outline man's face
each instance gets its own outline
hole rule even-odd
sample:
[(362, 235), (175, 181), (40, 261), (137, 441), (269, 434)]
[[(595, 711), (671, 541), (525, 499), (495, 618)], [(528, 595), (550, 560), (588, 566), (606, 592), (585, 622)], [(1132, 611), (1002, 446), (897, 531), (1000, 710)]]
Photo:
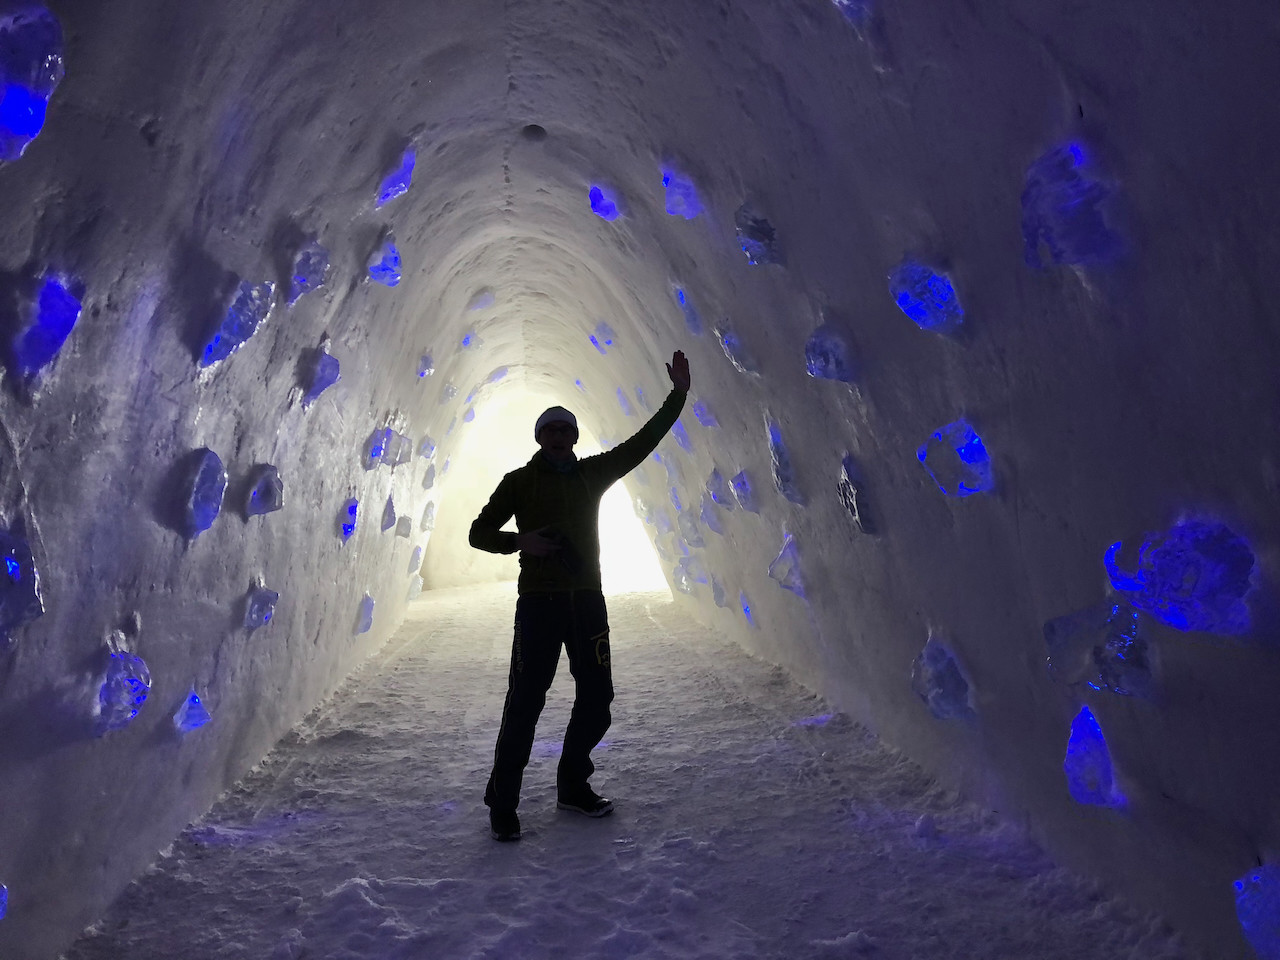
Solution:
[(553, 421), (544, 425), (538, 434), (537, 440), (545, 456), (554, 462), (564, 462), (572, 457), (572, 450), (577, 438), (577, 430), (573, 425), (565, 421)]

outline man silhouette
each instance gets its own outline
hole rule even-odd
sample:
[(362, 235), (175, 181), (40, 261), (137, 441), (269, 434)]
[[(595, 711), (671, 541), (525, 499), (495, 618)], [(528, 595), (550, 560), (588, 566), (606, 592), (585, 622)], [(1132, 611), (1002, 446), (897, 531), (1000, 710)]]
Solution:
[[(613, 691), (609, 653), (609, 627), (601, 587), (597, 520), (600, 500), (610, 486), (641, 463), (650, 454), (680, 415), (690, 383), (688, 360), (677, 350), (667, 368), (673, 387), (662, 406), (636, 434), (609, 451), (579, 461), (572, 451), (578, 436), (576, 417), (563, 407), (551, 407), (536, 420), (535, 439), (541, 448), (526, 465), (505, 475), (470, 529), (469, 542), (473, 547), (495, 553), (520, 552), (520, 569), (509, 682), (491, 773), (484, 796), (493, 837), (501, 842), (520, 839), (520, 825), (517, 813), (522, 776), (530, 756), (537, 721), (556, 670), (563, 643), (575, 683), (575, 697), (557, 772), (557, 807), (598, 818), (612, 812), (612, 802), (596, 794), (588, 782), (595, 768), (589, 756), (608, 728)], [(518, 533), (499, 529), (514, 516)]]

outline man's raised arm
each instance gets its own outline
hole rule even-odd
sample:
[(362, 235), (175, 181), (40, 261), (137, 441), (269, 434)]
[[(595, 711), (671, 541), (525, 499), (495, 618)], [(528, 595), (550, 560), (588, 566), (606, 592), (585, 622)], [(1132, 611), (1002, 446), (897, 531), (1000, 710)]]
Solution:
[(472, 523), (469, 534), (469, 542), (472, 547), (492, 553), (509, 554), (517, 551), (517, 533), (505, 532), (500, 529), (515, 513), (513, 487), (508, 476), (504, 477), (479, 515)]

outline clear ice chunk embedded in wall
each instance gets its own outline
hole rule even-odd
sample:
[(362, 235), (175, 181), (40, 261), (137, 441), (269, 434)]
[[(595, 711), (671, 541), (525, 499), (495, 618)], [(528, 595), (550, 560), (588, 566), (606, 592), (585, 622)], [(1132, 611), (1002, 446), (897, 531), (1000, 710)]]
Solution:
[(390, 430), (383, 447), (381, 459), (382, 463), (392, 468), (408, 463), (413, 459), (414, 447), (411, 437), (394, 430)]
[(740, 608), (745, 618), (749, 625), (755, 626), (752, 610), (749, 599), (745, 591), (740, 591), (739, 598), (739, 602)]
[(623, 414), (629, 417), (634, 415), (634, 411), (627, 396), (620, 386), (616, 391), (616, 397), (620, 408)]
[(428, 501), (425, 507), (419, 526), (420, 531), (425, 532), (429, 532), (434, 529), (435, 521), (435, 501)]
[(385, 532), (395, 527), (397, 520), (397, 515), (395, 510), (392, 496), (388, 496), (384, 508), (381, 524), (381, 530)]
[(635, 389), (636, 400), (638, 407), (648, 413), (652, 413), (652, 407), (642, 387), (638, 386)]
[(400, 283), (402, 275), (402, 264), (401, 255), (396, 244), (394, 234), (390, 231), (386, 231), (377, 247), (370, 256), (367, 262), (367, 275), (370, 280), (394, 288)]
[(34, 4), (12, 5), (0, 18), (0, 114), (0, 162), (15, 162), (43, 129), (49, 101), (65, 74), (63, 35), (58, 19), (46, 8)]
[(729, 510), (733, 510), (737, 503), (736, 496), (732, 491), (729, 484), (717, 468), (714, 468), (706, 484), (706, 491), (716, 503)]
[(15, 532), (0, 530), (0, 553), (5, 565), (5, 575), (0, 577), (0, 648), (13, 631), (39, 617), (45, 612), (40, 587), (39, 578), (28, 542)]
[(665, 167), (662, 171), (662, 182), (665, 189), (665, 209), (670, 216), (679, 216), (687, 220), (697, 217), (702, 212), (702, 207), (695, 184), (685, 175), (672, 167)]
[(613, 221), (617, 219), (620, 213), (615, 193), (610, 189), (600, 185), (592, 185), (589, 190), (589, 201), (592, 212), (606, 221)]
[(428, 352), (421, 355), (418, 367), (418, 374), (419, 378), (425, 378), (434, 373), (434, 366), (432, 354)]
[(208, 367), (230, 356), (252, 337), (269, 316), (274, 300), (274, 284), (270, 282), (255, 284), (243, 279), (238, 285), (218, 326), (204, 347), (199, 363), (200, 367)]
[(992, 490), (994, 483), (990, 458), (980, 438), (966, 421), (960, 420), (939, 429), (917, 452), (918, 458), (942, 491), (949, 496), (965, 497), (977, 493)]
[(674, 287), (673, 295), (684, 317), (688, 331), (697, 337), (703, 333), (703, 325), (700, 315), (685, 289), (680, 287)]
[(1082, 804), (1115, 807), (1124, 805), (1124, 800), (1116, 788), (1112, 763), (1101, 727), (1089, 708), (1085, 705), (1073, 721), (1064, 764), (1064, 770), (1070, 794), (1075, 801)]
[(607, 355), (608, 349), (613, 346), (616, 335), (610, 326), (603, 321), (598, 323), (594, 331), (589, 337), (590, 341), (598, 352), (602, 355)]
[(375, 601), (370, 595), (366, 593), (361, 601), (358, 613), (356, 633), (361, 634), (371, 631), (373, 621)]
[(694, 402), (692, 409), (695, 417), (704, 427), (715, 428), (719, 426), (718, 422), (711, 409), (707, 401), (701, 399)]
[(212, 718), (193, 686), (182, 704), (173, 716), (173, 722), (176, 729), (180, 732), (185, 733), (193, 731), (211, 722)]
[(1182, 631), (1202, 631), (1230, 635), (1247, 634), (1251, 628), (1250, 611), (1244, 598), (1249, 591), (1256, 558), (1246, 542), (1220, 522), (1191, 519), (1178, 522), (1164, 534), (1146, 538), (1140, 550), (1137, 571), (1131, 574), (1121, 570), (1117, 557), (1122, 544), (1118, 542), (1105, 551), (1104, 564), (1113, 587), (1124, 594), (1133, 606), (1148, 612), (1159, 621)]
[(395, 432), (389, 427), (376, 428), (371, 434), (364, 445), (362, 461), (363, 468), (367, 471), (375, 470), (383, 461), (384, 456)]
[(348, 498), (344, 503), (339, 513), (338, 521), (339, 533), (345, 543), (354, 533), (357, 525), (358, 503), (357, 498)]
[(669, 498), (673, 506), (677, 512), (683, 510), (681, 499), (677, 488), (673, 486), (669, 491)]
[(278, 592), (268, 589), (261, 582), (257, 582), (251, 589), (247, 597), (244, 618), (244, 627), (250, 630), (255, 630), (268, 624), (274, 615), (275, 607), (279, 599)]
[(873, 533), (866, 512), (865, 499), (862, 488), (860, 472), (851, 454), (846, 453), (842, 459), (841, 474), (837, 483), (837, 493), (842, 505), (859, 531), (865, 533)]
[(954, 331), (963, 323), (963, 310), (948, 274), (938, 272), (908, 256), (889, 274), (888, 285), (890, 294), (901, 311), (923, 329), (943, 333)]
[(436, 467), (434, 463), (430, 463), (424, 475), (422, 486), (423, 490), (429, 490), (433, 488), (436, 477)]
[(747, 348), (736, 331), (726, 324), (713, 328), (713, 332), (724, 353), (736, 370), (745, 374), (758, 374), (758, 365), (754, 356)]
[(148, 697), (152, 683), (148, 667), (141, 657), (125, 649), (125, 636), (119, 631), (114, 631), (108, 641), (106, 651), (106, 665), (98, 680), (96, 700), (92, 707), (95, 735), (100, 736), (126, 726), (135, 718)]
[(379, 208), (407, 192), (412, 183), (416, 160), (416, 148), (411, 145), (403, 151), (398, 165), (385, 176), (380, 185), (375, 208)]
[(769, 564), (768, 575), (780, 585), (803, 599), (805, 592), (800, 566), (798, 550), (791, 534), (785, 533), (782, 547), (778, 556)]
[(207, 447), (197, 453), (194, 472), (190, 480), (184, 513), (187, 538), (194, 539), (213, 524), (220, 512), (227, 483), (227, 473), (219, 456)]
[(933, 715), (939, 719), (967, 719), (975, 715), (971, 699), (970, 687), (952, 651), (932, 635), (912, 665), (911, 688), (926, 704)]
[(496, 302), (496, 298), (493, 290), (489, 288), (485, 287), (475, 291), (469, 300), (465, 308), (468, 311), (473, 311), (484, 310), (494, 306)]
[(460, 344), (461, 348), (465, 350), (482, 346), (484, 342), (482, 338), (473, 330), (465, 333), (461, 339)]
[(674, 437), (678, 445), (687, 452), (693, 453), (693, 447), (691, 439), (681, 420), (677, 420), (671, 429), (672, 436)]
[(701, 500), (700, 509), (700, 516), (701, 522), (715, 533), (720, 535), (724, 535), (724, 529), (712, 497), (708, 494), (704, 493)]
[(869, 20), (872, 14), (870, 3), (866, 0), (832, 0), (833, 4), (850, 24), (859, 30), (863, 28)]
[(0, 884), (0, 920), (4, 919), (7, 914), (9, 894), (7, 886)]
[(660, 534), (665, 534), (670, 533), (674, 530), (674, 526), (666, 509), (661, 507), (655, 509), (654, 516), (654, 521), (655, 527)]
[(411, 575), (415, 573), (420, 569), (423, 555), (423, 548), (420, 546), (415, 546), (410, 557), (408, 572)]
[(687, 595), (693, 595), (695, 587), (694, 582), (686, 566), (682, 562), (676, 564), (672, 571), (672, 581), (674, 586), (678, 591)]
[(396, 528), (396, 536), (408, 539), (412, 537), (412, 521), (410, 516), (402, 515), (397, 518), (395, 526)]
[(716, 577), (712, 576), (710, 580), (713, 602), (720, 608), (726, 608), (728, 604), (728, 600), (722, 583)]
[(330, 342), (326, 337), (313, 353), (307, 369), (307, 385), (302, 402), (305, 409), (315, 402), (323, 392), (340, 380), (340, 364), (337, 358), (328, 353)]
[(654, 524), (654, 511), (651, 505), (647, 501), (638, 497), (633, 499), (633, 509), (637, 518), (641, 519), (645, 524), (650, 525)]
[(1121, 237), (1108, 225), (1107, 206), (1114, 191), (1109, 185), (1090, 176), (1085, 170), (1087, 160), (1083, 146), (1077, 143), (1068, 143), (1047, 152), (1029, 166), (1021, 202), (1026, 264), (1034, 268), (1042, 267), (1046, 258), (1054, 264), (1087, 264), (1113, 260), (1121, 254), (1123, 247)]
[(854, 375), (850, 349), (844, 338), (829, 327), (819, 327), (808, 339), (805, 346), (805, 364), (808, 375), (815, 378), (835, 380), (842, 382), (853, 382)]
[(256, 467), (245, 505), (246, 516), (256, 516), (280, 510), (283, 505), (283, 482), (275, 465), (261, 464)]
[(735, 227), (739, 243), (749, 262), (753, 265), (782, 263), (782, 257), (775, 230), (768, 220), (761, 216), (748, 205), (744, 203), (735, 214)]
[(295, 255), (293, 263), (288, 302), (292, 306), (305, 294), (325, 286), (331, 272), (331, 265), (329, 251), (313, 238), (302, 246)]
[(508, 366), (500, 366), (493, 370), (486, 379), (486, 383), (491, 384), (499, 382), (508, 375), (509, 371)]
[(705, 542), (695, 520), (687, 512), (679, 512), (677, 522), (679, 532), (689, 546), (695, 548), (705, 547)]
[(411, 577), (409, 589), (406, 599), (410, 602), (417, 598), (423, 592), (425, 585), (423, 578), (419, 575), (415, 575)]
[(805, 500), (797, 485), (794, 470), (787, 447), (782, 436), (780, 425), (775, 421), (767, 417), (765, 421), (771, 460), (771, 472), (776, 487), (785, 498), (794, 503), (803, 505)]
[(1237, 917), (1244, 936), (1260, 960), (1280, 960), (1280, 865), (1269, 863), (1252, 869), (1234, 883)]
[(730, 479), (730, 485), (734, 498), (739, 506), (745, 511), (758, 514), (759, 506), (747, 471), (743, 470)]
[(1124, 696), (1149, 696), (1153, 688), (1152, 665), (1148, 642), (1142, 632), (1138, 612), (1128, 605), (1104, 601), (1085, 609), (1047, 621), (1042, 628), (1048, 652), (1047, 664), (1049, 675), (1055, 680), (1066, 685), (1085, 684), (1096, 690), (1109, 690)]
[(446, 382), (443, 386), (439, 403), (443, 406), (456, 398), (458, 391), (456, 385), (451, 382)]
[(65, 343), (81, 314), (80, 286), (66, 277), (55, 275), (46, 275), (39, 280), (33, 295), (19, 297), (16, 328), (10, 344), (17, 374), (24, 377), (33, 377), (51, 362)]
[(429, 434), (424, 436), (418, 447), (418, 457), (425, 459), (429, 462), (433, 460), (436, 452), (436, 444), (433, 438)]

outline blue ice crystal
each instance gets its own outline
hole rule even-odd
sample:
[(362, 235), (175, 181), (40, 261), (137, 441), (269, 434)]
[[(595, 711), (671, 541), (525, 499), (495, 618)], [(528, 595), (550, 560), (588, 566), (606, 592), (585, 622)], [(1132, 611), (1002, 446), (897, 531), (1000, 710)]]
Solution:
[(1153, 688), (1152, 665), (1138, 612), (1128, 605), (1105, 601), (1082, 610), (1047, 621), (1042, 628), (1048, 652), (1047, 667), (1051, 678), (1068, 685), (1083, 684), (1095, 690), (1108, 690), (1123, 696), (1149, 696)]
[(680, 172), (670, 167), (665, 167), (662, 171), (662, 182), (665, 188), (665, 209), (669, 215), (682, 217), (687, 220), (697, 217), (703, 211), (696, 187), (692, 181)]
[(426, 378), (434, 373), (434, 364), (431, 352), (427, 352), (422, 354), (419, 361), (418, 372), (419, 378)]
[(8, 889), (4, 884), (0, 884), (0, 920), (4, 919), (7, 914), (9, 894)]
[(367, 471), (374, 470), (384, 462), (384, 458), (395, 434), (391, 427), (382, 427), (374, 430), (367, 439), (364, 446), (362, 461), (363, 468)]
[(960, 420), (939, 429), (917, 452), (918, 458), (942, 491), (949, 496), (965, 497), (977, 493), (992, 490), (994, 483), (990, 458), (980, 438), (966, 421)]
[(50, 363), (67, 340), (81, 313), (81, 301), (74, 291), (79, 285), (65, 277), (50, 274), (42, 278), (33, 297), (23, 299), (18, 308), (18, 322), (12, 341), (12, 348), (17, 374), (31, 378)]
[(681, 511), (683, 508), (677, 487), (670, 487), (669, 498), (673, 506), (677, 512)]
[(626, 394), (620, 386), (616, 391), (616, 397), (620, 408), (623, 414), (629, 417), (634, 415), (634, 411)]
[(747, 472), (744, 468), (729, 481), (734, 498), (742, 509), (748, 512), (759, 514), (759, 506)]
[(356, 633), (361, 634), (371, 631), (373, 621), (375, 601), (367, 592), (363, 597), (359, 606)]
[(1081, 804), (1115, 807), (1123, 806), (1125, 801), (1116, 788), (1111, 758), (1100, 726), (1089, 708), (1085, 705), (1073, 721), (1064, 764), (1064, 770), (1072, 799)]
[(315, 402), (324, 391), (340, 380), (340, 362), (328, 352), (328, 343), (327, 339), (314, 351), (308, 370), (308, 384), (302, 402), (305, 409)]
[(740, 591), (739, 598), (740, 607), (745, 618), (749, 625), (754, 626), (755, 624), (748, 596), (746, 595), (745, 591)]
[(866, 533), (872, 533), (866, 514), (859, 470), (851, 455), (846, 453), (842, 459), (841, 474), (837, 483), (837, 493), (842, 505), (859, 531)]
[(655, 527), (660, 534), (664, 534), (672, 532), (675, 528), (666, 509), (660, 507), (655, 509), (654, 518)]
[(683, 315), (688, 329), (693, 335), (700, 336), (704, 330), (701, 318), (695, 306), (689, 297), (685, 289), (676, 286), (673, 290), (673, 295)]
[(94, 705), (95, 733), (98, 737), (126, 726), (135, 718), (148, 697), (152, 682), (148, 667), (141, 657), (123, 648), (124, 636), (118, 631), (112, 634), (107, 646), (107, 664), (99, 680), (97, 700)]
[(695, 585), (693, 579), (684, 563), (681, 562), (676, 564), (672, 571), (672, 581), (674, 586), (678, 591), (687, 595), (692, 595), (695, 590)]
[(970, 694), (970, 687), (952, 651), (945, 645), (931, 636), (913, 663), (911, 678), (912, 689), (926, 704), (933, 715), (939, 719), (967, 719), (975, 716)]
[(339, 530), (344, 543), (354, 534), (357, 525), (358, 509), (358, 500), (354, 497), (346, 499), (339, 513)]
[(696, 548), (705, 548), (705, 542), (694, 518), (688, 512), (679, 512), (677, 520), (677, 525), (681, 535), (689, 547)]
[(259, 582), (254, 585), (247, 596), (243, 626), (250, 630), (255, 630), (268, 624), (272, 619), (279, 596), (278, 592), (269, 589)]
[(1246, 542), (1221, 523), (1191, 519), (1178, 522), (1165, 534), (1147, 538), (1140, 549), (1137, 572), (1130, 574), (1121, 570), (1116, 559), (1122, 543), (1113, 544), (1105, 553), (1104, 563), (1113, 588), (1127, 595), (1131, 604), (1178, 630), (1237, 635), (1249, 632), (1251, 625), (1250, 611), (1244, 599), (1249, 590), (1256, 558)]
[(775, 421), (767, 417), (765, 421), (767, 431), (773, 480), (777, 489), (788, 500), (802, 506), (806, 500), (797, 485), (794, 470), (787, 447), (782, 436), (780, 425)]
[(725, 324), (713, 329), (713, 334), (717, 339), (725, 355), (739, 372), (746, 374), (754, 374), (758, 372), (758, 365), (754, 356), (746, 347), (735, 330), (729, 326)]
[(464, 423), (471, 423), (475, 418), (475, 411), (474, 407), (468, 407), (463, 415), (463, 419)]
[(908, 256), (888, 276), (889, 292), (903, 313), (923, 329), (944, 333), (953, 331), (963, 323), (963, 310), (950, 279), (945, 273), (940, 274)]
[(728, 484), (718, 468), (714, 468), (705, 486), (706, 491), (716, 503), (728, 510), (732, 510), (736, 505), (736, 499)]
[(678, 419), (670, 430), (678, 445), (687, 452), (693, 453), (693, 445), (688, 433), (682, 422)]
[(198, 365), (207, 368), (231, 355), (252, 337), (269, 316), (273, 303), (275, 286), (270, 282), (253, 284), (246, 280), (241, 280), (218, 327), (204, 347)]
[(805, 343), (805, 365), (808, 375), (815, 378), (829, 379), (847, 383), (853, 381), (854, 375), (849, 346), (843, 337), (828, 327), (818, 327)]
[(1048, 259), (1055, 264), (1084, 264), (1110, 261), (1119, 256), (1123, 248), (1121, 237), (1108, 225), (1106, 208), (1114, 190), (1107, 184), (1090, 177), (1084, 170), (1086, 159), (1083, 147), (1077, 143), (1068, 143), (1047, 152), (1029, 166), (1021, 199), (1026, 264), (1039, 269), (1045, 264), (1041, 248), (1047, 249)]
[(294, 257), (288, 302), (292, 306), (304, 295), (325, 285), (331, 271), (331, 265), (329, 251), (313, 238), (299, 249)]
[(652, 407), (642, 387), (638, 385), (635, 389), (635, 395), (638, 406), (646, 412), (652, 412)]
[(619, 215), (619, 209), (614, 192), (609, 188), (598, 185), (592, 185), (589, 191), (589, 201), (592, 212), (607, 221), (615, 221)]
[(0, 162), (15, 162), (42, 130), (49, 101), (64, 75), (62, 30), (56, 17), (46, 8), (32, 4), (7, 13), (0, 21)]
[(806, 598), (798, 551), (794, 539), (790, 533), (784, 533), (783, 544), (779, 554), (768, 566), (768, 575), (786, 589), (794, 593), (801, 598)]
[(754, 265), (767, 264), (781, 264), (782, 258), (775, 230), (768, 220), (757, 214), (748, 204), (743, 204), (735, 214), (735, 227), (739, 243), (749, 262)]
[(15, 532), (0, 530), (0, 552), (5, 562), (5, 575), (0, 576), (0, 645), (15, 630), (44, 614), (44, 606), (40, 588), (39, 576), (27, 541)]
[(408, 571), (410, 575), (417, 573), (421, 566), (423, 553), (423, 548), (420, 546), (415, 546), (411, 554)]
[(590, 336), (590, 341), (601, 355), (607, 355), (607, 349), (613, 345), (616, 335), (610, 326), (601, 320), (597, 325), (594, 331)]
[(850, 24), (859, 29), (866, 25), (872, 14), (870, 0), (832, 0), (833, 4)]
[(397, 516), (394, 506), (393, 497), (389, 495), (385, 504), (381, 524), (381, 530), (384, 532), (390, 530), (396, 526)]
[(423, 490), (430, 490), (434, 485), (436, 477), (436, 467), (434, 463), (430, 463), (428, 467), (423, 479), (422, 486)]
[(212, 718), (193, 686), (182, 704), (173, 716), (173, 722), (176, 729), (182, 733), (191, 732), (211, 722)]
[(388, 230), (384, 234), (377, 249), (371, 254), (367, 262), (367, 271), (369, 280), (391, 287), (397, 286), (401, 280), (402, 263), (400, 253), (396, 245), (394, 234)]
[(385, 176), (380, 186), (375, 207), (379, 208), (407, 192), (412, 183), (414, 170), (416, 162), (416, 148), (410, 144), (403, 152), (398, 166)]
[(184, 517), (187, 537), (194, 539), (213, 524), (220, 512), (227, 483), (227, 473), (220, 458), (210, 449), (202, 448), (197, 455), (194, 473), (190, 480), (185, 506)]
[(249, 517), (279, 511), (283, 505), (283, 483), (278, 470), (274, 465), (263, 464), (256, 466), (245, 506), (245, 512)]
[(424, 532), (429, 532), (434, 529), (435, 521), (435, 505), (434, 501), (428, 501), (425, 507), (419, 526), (420, 530)]
[(1244, 936), (1260, 960), (1280, 960), (1280, 865), (1272, 863), (1257, 867), (1235, 882), (1237, 916)]
[(703, 493), (700, 508), (700, 518), (703, 524), (717, 534), (724, 535), (724, 530), (712, 497), (708, 493)]
[(728, 604), (728, 599), (723, 585), (716, 577), (712, 576), (710, 580), (713, 602), (720, 608), (726, 608)]
[(701, 399), (692, 404), (692, 410), (696, 419), (705, 427), (714, 428), (720, 426), (709, 405), (706, 401)]
[(496, 299), (493, 289), (485, 287), (477, 290), (472, 296), (468, 302), (465, 309), (469, 311), (485, 310), (495, 305)]

